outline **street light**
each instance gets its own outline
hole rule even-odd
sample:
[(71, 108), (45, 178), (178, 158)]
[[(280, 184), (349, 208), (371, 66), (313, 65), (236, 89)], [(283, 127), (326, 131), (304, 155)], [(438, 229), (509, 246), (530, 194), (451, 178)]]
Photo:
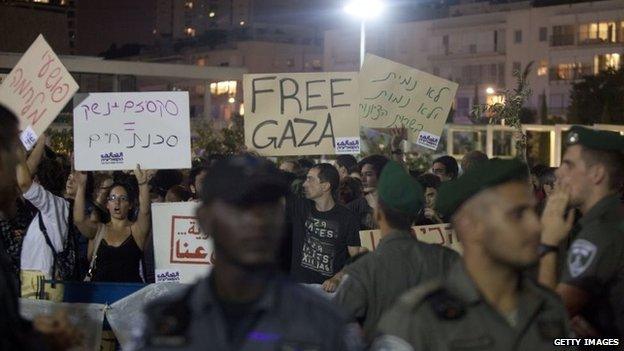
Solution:
[(361, 24), (360, 39), (360, 66), (364, 65), (363, 64), (365, 52), (365, 22), (378, 16), (383, 10), (384, 6), (382, 2), (378, 0), (351, 0), (344, 8), (345, 12), (360, 19)]
[(494, 88), (490, 87), (487, 87), (486, 89), (486, 93), (489, 95), (491, 95), (495, 93), (495, 92)]

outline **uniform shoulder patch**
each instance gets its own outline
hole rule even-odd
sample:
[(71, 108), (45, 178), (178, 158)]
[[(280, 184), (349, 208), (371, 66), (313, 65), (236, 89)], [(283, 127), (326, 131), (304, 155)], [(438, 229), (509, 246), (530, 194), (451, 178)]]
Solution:
[(439, 289), (427, 297), (427, 300), (430, 304), (436, 316), (442, 320), (453, 320), (458, 319), (464, 316), (466, 311), (465, 303), (460, 299), (452, 295), (446, 289)]
[(593, 262), (597, 253), (597, 246), (588, 240), (582, 239), (577, 239), (571, 245), (568, 256), (568, 267), (571, 277), (575, 278), (584, 273)]

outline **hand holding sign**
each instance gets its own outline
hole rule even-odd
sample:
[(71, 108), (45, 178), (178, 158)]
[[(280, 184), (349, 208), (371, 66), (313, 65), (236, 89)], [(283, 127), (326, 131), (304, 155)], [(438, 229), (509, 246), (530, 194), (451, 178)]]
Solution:
[(147, 183), (148, 179), (148, 171), (145, 171), (141, 170), (140, 165), (141, 164), (137, 164), (135, 169), (134, 174), (137, 180), (139, 186), (140, 185), (144, 185)]

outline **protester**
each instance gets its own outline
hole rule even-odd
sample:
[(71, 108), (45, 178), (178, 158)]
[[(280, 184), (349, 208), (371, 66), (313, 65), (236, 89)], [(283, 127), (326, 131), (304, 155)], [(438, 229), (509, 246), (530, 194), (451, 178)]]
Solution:
[[(618, 192), (624, 179), (624, 138), (619, 133), (593, 130), (583, 127), (575, 126), (570, 129), (567, 140), (568, 146), (563, 156), (560, 168), (556, 171), (557, 185), (555, 192), (550, 195), (543, 214), (542, 253), (539, 278), (541, 283), (557, 291), (563, 300), (572, 319), (572, 327), (578, 336), (624, 337), (624, 241), (624, 229), (621, 224), (624, 217), (624, 210), (619, 202)], [(567, 257), (560, 282), (557, 277), (558, 246), (568, 235), (572, 235), (572, 244), (566, 253)], [(568, 206), (578, 209), (583, 215), (574, 231), (570, 233), (574, 217), (574, 211), (565, 212)]]
[(527, 180), (526, 165), (516, 160), (488, 161), (471, 170), (458, 179), (442, 185), (437, 201), (438, 211), (451, 217), (453, 226), (463, 246), (462, 263), (457, 263), (443, 279), (426, 283), (405, 293), (388, 313), (383, 316), (378, 329), (383, 335), (374, 343), (373, 350), (451, 350), (469, 346), (476, 349), (517, 350), (552, 350), (554, 338), (568, 338), (568, 325), (564, 306), (556, 295), (522, 276), (522, 271), (537, 262), (540, 231), (539, 219), (533, 210), (535, 202)]
[(167, 194), (169, 190), (174, 186), (182, 184), (184, 178), (182, 172), (178, 170), (165, 169), (163, 170), (157, 170), (149, 181), (150, 191), (153, 195), (154, 200), (153, 198), (152, 202), (164, 202)]
[[(79, 280), (79, 256), (77, 238), (80, 235), (72, 222), (72, 204), (76, 191), (74, 179), (70, 174), (67, 166), (56, 157), (51, 158), (43, 157), (37, 168), (37, 172), (34, 182), (25, 155), (21, 152), (21, 161), (17, 169), (17, 181), (24, 198), (34, 205), (38, 212), (28, 227), (23, 241), (20, 259), (21, 292), (23, 297), (35, 298), (39, 295), (41, 279), (74, 280)], [(93, 193), (93, 176), (85, 176), (88, 180), (88, 191)], [(44, 145), (45, 137), (41, 137), (35, 149), (34, 153)]]
[(296, 160), (287, 160), (283, 162), (280, 165), (279, 169), (285, 172), (291, 173), (296, 175), (300, 173), (301, 169), (300, 165), (299, 164)]
[(458, 165), (456, 159), (451, 156), (443, 156), (434, 160), (432, 164), (431, 172), (440, 178), (442, 182), (445, 182), (456, 179), (458, 176)]
[(553, 193), (555, 185), (556, 179), (556, 175), (555, 173), (557, 169), (552, 167), (549, 167), (542, 172), (538, 178), (538, 191), (542, 193), (544, 197), (538, 204), (537, 209), (538, 213), (541, 215), (543, 211), (549, 196)]
[(134, 187), (127, 184), (117, 182), (113, 184), (107, 198), (107, 209), (111, 220), (105, 224), (92, 222), (84, 215), (86, 174), (75, 173), (75, 177), (78, 188), (74, 209), (74, 223), (84, 235), (90, 239), (90, 262), (89, 277), (92, 281), (113, 282), (143, 282), (140, 271), (144, 244), (150, 229), (150, 205), (147, 172), (142, 170), (137, 164), (137, 168), (134, 172), (139, 190), (139, 207), (138, 216), (135, 222), (130, 220), (129, 215), (135, 205), (136, 192), (132, 191)]
[(346, 207), (358, 216), (361, 230), (376, 229), (378, 227), (374, 220), (373, 211), (377, 204), (377, 185), (380, 174), (388, 160), (385, 156), (379, 155), (371, 155), (360, 161), (358, 165), (361, 173), (363, 189), (365, 197), (353, 201)]
[(185, 202), (192, 198), (192, 195), (184, 186), (180, 185), (174, 185), (168, 190), (164, 200), (166, 201), (164, 202)]
[(363, 196), (362, 182), (357, 178), (353, 178), (349, 176), (340, 179), (340, 184), (338, 190), (338, 201), (341, 205), (346, 206), (352, 202), (361, 199)]
[(267, 161), (247, 156), (233, 158), (218, 163), (211, 169), (205, 180), (201, 206), (197, 213), (202, 229), (213, 237), (217, 259), (209, 277), (200, 281), (178, 297), (168, 298), (152, 304), (146, 310), (146, 327), (143, 339), (145, 350), (206, 350), (303, 350), (336, 351), (354, 349), (348, 342), (345, 318), (325, 301), (305, 289), (290, 282), (279, 275), (276, 268), (277, 255), (284, 224), (284, 197), (288, 191), (288, 186), (275, 167)]
[(441, 184), (441, 180), (435, 175), (428, 173), (418, 176), (417, 180), (424, 190), (425, 205), (416, 219), (416, 225), (431, 225), (444, 223), (444, 221), (439, 213), (435, 210), (435, 206), (438, 190)]
[(338, 171), (341, 182), (345, 178), (359, 173), (358, 168), (358, 163), (356, 159), (353, 155), (338, 155), (336, 158), (335, 165)]
[(377, 323), (384, 312), (393, 305), (401, 294), (425, 281), (441, 277), (459, 257), (455, 252), (440, 245), (426, 244), (415, 239), (411, 234), (411, 227), (417, 214), (423, 209), (423, 192), (421, 187), (397, 162), (391, 161), (383, 169), (378, 185), (379, 198), (377, 207), (374, 211), (375, 218), (381, 229), (381, 239), (375, 251), (363, 257), (345, 268), (345, 276), (333, 301), (347, 312), (354, 321), (361, 321), (365, 337), (370, 342), (374, 336)]
[(349, 256), (357, 254), (360, 248), (359, 229), (358, 221), (354, 214), (343, 206), (338, 204), (336, 198), (339, 182), (339, 176), (337, 170), (331, 165), (327, 163), (314, 165), (308, 172), (307, 177), (303, 185), (306, 199), (292, 195), (288, 197), (288, 215), (292, 224), (292, 252), (291, 275), (296, 282), (306, 283), (323, 284), (325, 289), (330, 290), (337, 286), (341, 276), (340, 272)]
[(472, 168), (476, 166), (480, 163), (489, 160), (486, 154), (478, 150), (474, 150), (469, 152), (464, 155), (461, 161), (461, 168), (464, 174)]

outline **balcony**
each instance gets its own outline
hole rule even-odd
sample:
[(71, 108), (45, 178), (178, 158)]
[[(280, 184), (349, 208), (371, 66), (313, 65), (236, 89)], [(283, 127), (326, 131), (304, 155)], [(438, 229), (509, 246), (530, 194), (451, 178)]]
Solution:
[(592, 75), (593, 71), (592, 66), (589, 65), (585, 66), (558, 67), (551, 67), (549, 70), (549, 82), (560, 82), (573, 81), (581, 79), (585, 76)]
[(561, 35), (552, 35), (550, 38), (550, 46), (552, 47), (567, 46), (575, 45), (575, 38), (574, 34), (563, 34)]

